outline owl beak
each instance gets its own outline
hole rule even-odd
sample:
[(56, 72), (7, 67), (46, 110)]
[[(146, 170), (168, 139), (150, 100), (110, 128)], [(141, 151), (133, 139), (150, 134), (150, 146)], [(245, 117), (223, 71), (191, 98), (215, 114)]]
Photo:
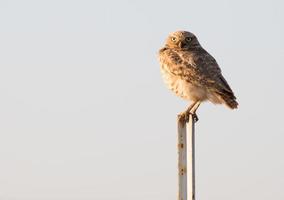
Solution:
[(179, 42), (178, 44), (180, 48), (184, 48), (186, 44), (183, 42)]

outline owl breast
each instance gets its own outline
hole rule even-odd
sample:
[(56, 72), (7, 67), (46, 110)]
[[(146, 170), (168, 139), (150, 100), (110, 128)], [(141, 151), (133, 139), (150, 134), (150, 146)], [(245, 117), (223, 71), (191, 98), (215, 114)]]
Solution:
[(174, 92), (177, 96), (182, 98), (186, 100), (197, 101), (203, 101), (207, 99), (207, 92), (206, 88), (205, 88), (198, 86), (192, 84), (187, 81), (184, 80), (179, 76), (172, 74), (168, 69), (167, 65), (163, 63), (161, 63), (161, 69), (162, 77), (165, 83), (170, 90)]

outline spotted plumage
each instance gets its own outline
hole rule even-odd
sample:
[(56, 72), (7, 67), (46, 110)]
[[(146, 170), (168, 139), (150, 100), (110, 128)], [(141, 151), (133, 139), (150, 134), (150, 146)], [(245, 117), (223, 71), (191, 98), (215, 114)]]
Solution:
[(162, 75), (165, 82), (169, 89), (173, 91), (178, 96), (182, 98), (194, 102), (190, 108), (195, 104), (208, 100), (215, 104), (224, 104), (233, 109), (237, 108), (238, 104), (235, 96), (232, 90), (222, 75), (219, 67), (216, 61), (207, 51), (202, 48), (195, 35), (186, 31), (178, 31), (169, 35), (163, 48), (159, 52), (159, 57)]

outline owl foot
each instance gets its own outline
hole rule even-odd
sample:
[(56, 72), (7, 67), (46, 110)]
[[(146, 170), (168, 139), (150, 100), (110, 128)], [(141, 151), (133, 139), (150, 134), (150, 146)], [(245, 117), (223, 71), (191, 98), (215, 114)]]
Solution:
[(178, 115), (178, 120), (181, 124), (185, 125), (189, 120), (189, 113), (187, 112), (183, 112)]
[(191, 114), (193, 118), (194, 122), (197, 122), (199, 119), (196, 113), (192, 113), (194, 114)]
[(180, 113), (178, 116), (178, 121), (183, 124), (187, 124), (185, 123), (189, 122), (189, 116), (192, 115), (193, 121), (196, 122), (199, 120), (199, 119), (196, 113), (191, 113), (188, 111), (187, 111)]

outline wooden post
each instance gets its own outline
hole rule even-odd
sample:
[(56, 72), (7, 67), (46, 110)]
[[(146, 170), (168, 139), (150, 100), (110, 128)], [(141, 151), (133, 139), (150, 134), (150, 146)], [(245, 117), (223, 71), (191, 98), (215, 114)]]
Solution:
[(195, 200), (195, 140), (194, 136), (195, 132), (195, 123), (192, 115), (190, 114), (188, 123), (184, 124), (178, 120), (178, 165), (179, 183), (178, 200)]

